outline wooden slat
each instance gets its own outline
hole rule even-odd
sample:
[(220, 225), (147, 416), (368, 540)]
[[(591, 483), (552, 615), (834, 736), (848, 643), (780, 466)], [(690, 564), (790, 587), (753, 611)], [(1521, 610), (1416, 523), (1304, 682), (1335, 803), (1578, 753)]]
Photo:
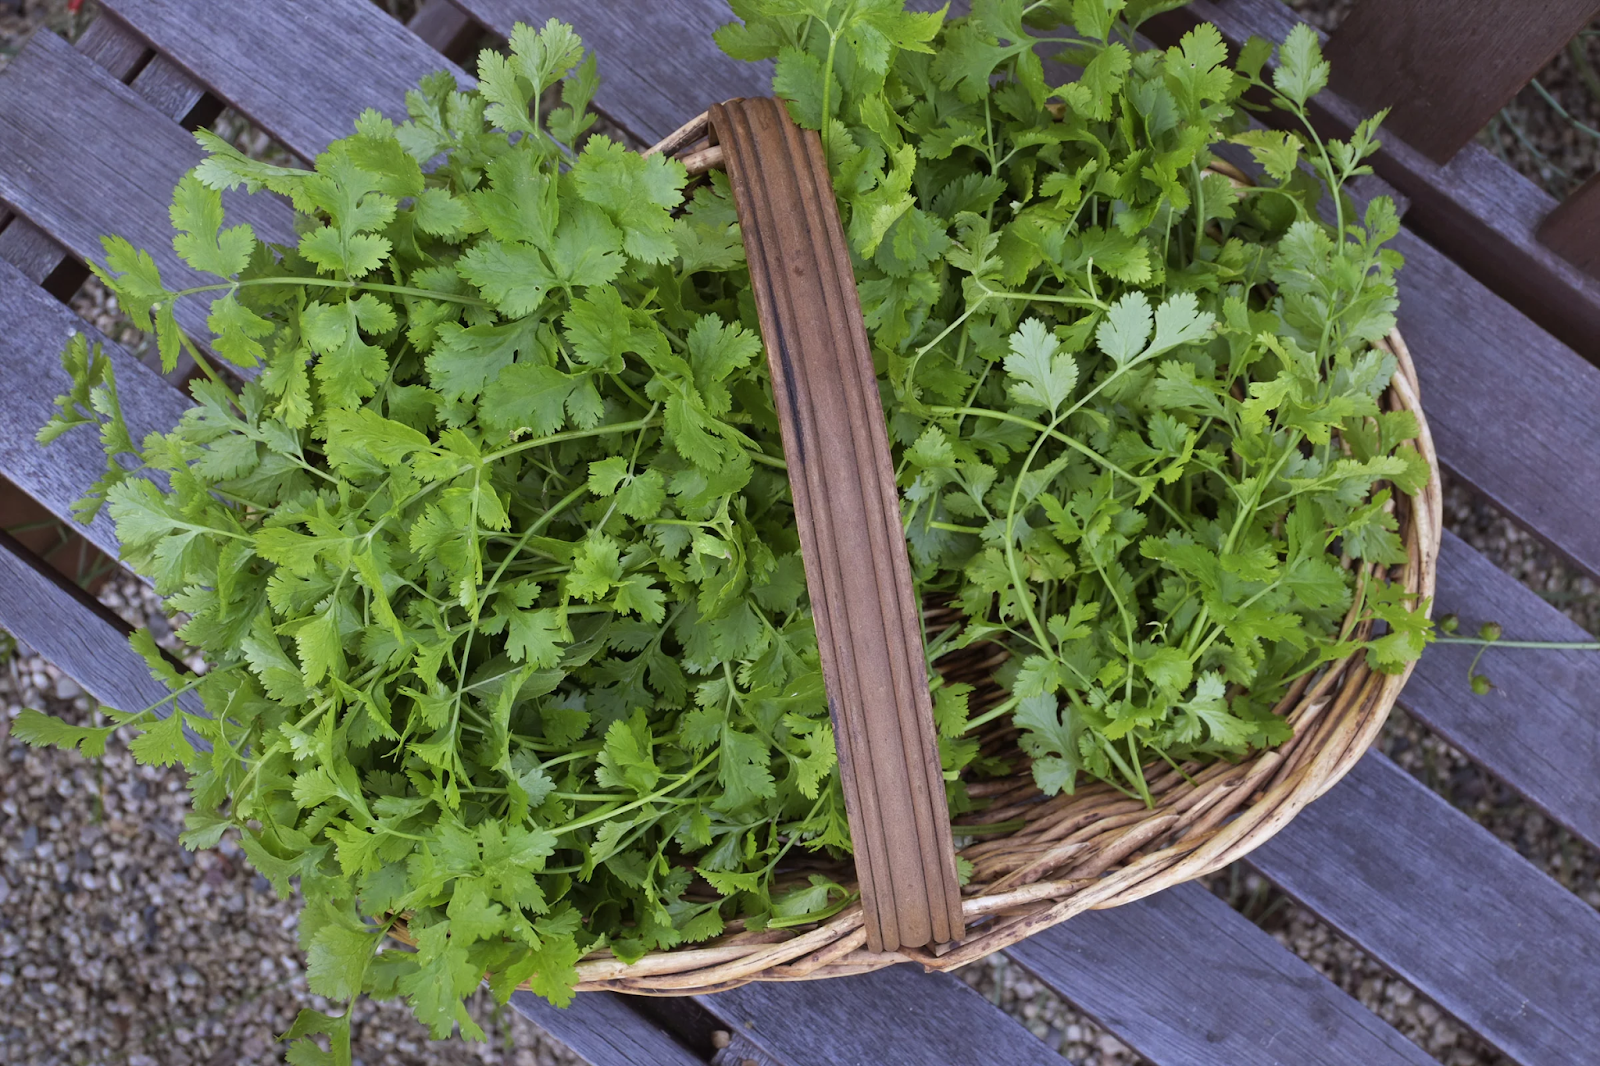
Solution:
[[(113, 18), (97, 18), (79, 39), (75, 48), (93, 60), (115, 78), (125, 82), (135, 75), (146, 73), (141, 68), (149, 55), (148, 47)], [(0, 257), (10, 262), (30, 278), (41, 283), (61, 266), (68, 254), (64, 248), (26, 219), (15, 219), (10, 226), (4, 226), (11, 213), (0, 209), (0, 225), (5, 229), (0, 234)], [(159, 80), (159, 73), (150, 82)]]
[[(137, 711), (169, 695), (164, 685), (154, 680), (140, 657), (127, 645), (128, 626), (109, 610), (36, 558), (7, 534), (0, 532), (0, 629), (4, 629), (75, 679), (92, 697), (114, 708)], [(185, 700), (185, 709), (195, 709), (193, 704)]]
[(76, 44), (77, 49), (120, 81), (127, 82), (151, 53), (149, 46), (135, 35), (128, 33), (125, 26), (113, 17), (108, 19), (103, 14), (90, 24)]
[(593, 1066), (704, 1066), (704, 1060), (692, 1054), (655, 1023), (638, 1013), (627, 997), (605, 992), (581, 993), (567, 1008), (556, 1008), (544, 999), (525, 991), (512, 993), (509, 1005)]
[(931, 1066), (935, 1064), (1004, 1064), (1008, 1066), (1067, 1066), (1066, 1061), (1017, 1023), (951, 974), (925, 973), (910, 965), (898, 965), (864, 975), (788, 983), (753, 983), (734, 990), (695, 998), (731, 1031), (740, 1033), (772, 1060), (785, 1066)]
[(87, 528), (76, 526), (69, 509), (105, 468), (98, 436), (90, 429), (77, 429), (45, 448), (36, 443), (35, 435), (54, 410), (54, 397), (67, 392), (71, 384), (58, 359), (72, 332), (86, 333), (111, 359), (124, 407), (135, 441), (150, 431), (171, 429), (188, 405), (186, 398), (158, 375), (99, 334), (9, 264), (0, 263), (0, 382), (0, 473), (59, 517), (69, 521), (93, 544), (113, 557), (119, 552), (111, 520), (103, 513)]
[(0, 234), (0, 258), (8, 262), (27, 278), (37, 284), (42, 284), (61, 262), (66, 251), (56, 242), (26, 219), (16, 217)]
[(877, 381), (849, 257), (820, 140), (813, 131), (798, 129), (779, 100), (759, 98), (712, 106), (710, 126), (722, 147), (750, 266), (751, 284), (768, 357), (834, 731), (870, 950), (881, 951), (959, 939), (964, 927), (916, 601)]
[[(1384, 146), (1371, 162), (1378, 174), (1411, 200), (1407, 226), (1564, 343), (1591, 360), (1600, 362), (1600, 280), (1570, 263), (1538, 239), (1537, 229), (1557, 203), (1550, 195), (1477, 144), (1469, 144), (1443, 167), (1399, 137), (1380, 133)], [(1144, 31), (1161, 44), (1170, 44), (1198, 21), (1212, 21), (1235, 47), (1253, 33), (1280, 42), (1300, 19), (1280, 0), (1195, 0), (1186, 7), (1145, 24)], [(1312, 100), (1311, 115), (1323, 134), (1343, 137), (1366, 112), (1336, 93), (1325, 91)], [(1281, 116), (1266, 114), (1263, 118), (1283, 123)]]
[(1525, 1066), (1594, 1062), (1600, 1031), (1600, 913), (1523, 860), (1506, 845), (1379, 754), (1371, 753), (1341, 782), (1246, 859), (1257, 869), (1490, 1043)]
[(650, 2), (598, 3), (591, 0), (458, 0), (462, 7), (493, 31), (507, 37), (517, 21), (539, 26), (552, 17), (570, 23), (596, 56), (602, 83), (595, 105), (644, 144), (653, 144), (712, 103), (738, 97), (770, 94), (771, 63), (740, 63), (719, 51), (710, 33), (734, 19), (725, 0), (654, 0)]
[(1108, 911), (1089, 911), (1006, 949), (1006, 954), (1145, 1057), (1162, 1066), (1435, 1066), (1433, 1059), (1217, 897), (1192, 882)]
[(1571, 193), (1539, 225), (1538, 236), (1550, 249), (1590, 275), (1600, 278), (1600, 174), (1596, 174)]
[[(171, 251), (172, 230), (168, 213), (172, 190), (184, 173), (199, 162), (202, 153), (188, 133), (144, 99), (51, 33), (36, 34), (0, 76), (0, 198), (81, 259), (102, 261), (101, 234), (119, 234), (155, 256), (167, 284), (174, 288), (213, 282), (189, 269)], [(231, 221), (249, 221), (262, 239), (293, 243), (292, 213), (285, 203), (267, 195), (250, 197), (237, 190), (223, 195)], [(195, 336), (208, 337), (205, 299), (179, 300), (176, 311), (180, 323)]]
[(404, 95), (430, 72), (449, 68), (466, 83), (464, 73), (368, 0), (274, 0), (270, 3), (231, 4), (161, 0), (104, 0), (103, 4), (167, 56), (302, 158), (311, 159), (333, 140), (349, 135), (362, 109), (374, 106), (396, 120), (405, 119)]
[(159, 112), (181, 122), (205, 98), (205, 89), (196, 82), (182, 69), (164, 55), (153, 56), (148, 65), (129, 83), (134, 91), (151, 103)]
[[(1595, 714), (1596, 693), (1600, 693), (1600, 656), (1590, 652), (1544, 650), (1488, 651), (1480, 666), (1496, 687), (1487, 697), (1472, 695), (1466, 673), (1477, 648), (1467, 645), (1436, 645), (1426, 652), (1399, 699), (1412, 714), (1591, 845), (1600, 849), (1600, 790), (1595, 787), (1596, 768), (1600, 766), (1600, 717)], [(1494, 620), (1503, 626), (1506, 639), (1553, 641), (1589, 641), (1595, 638), (1452, 534), (1446, 533), (1440, 555), (1438, 592), (1434, 614), (1459, 613), (1463, 635), (1475, 633), (1481, 623)]]
[(426, 0), (406, 24), (413, 33), (447, 58), (458, 64), (472, 65), (476, 60), (471, 54), (473, 45), (483, 35), (478, 23), (451, 0)]
[(1370, 112), (1390, 106), (1389, 128), (1434, 160), (1443, 164), (1476, 134), (1600, 9), (1596, 0), (1544, 0), (1531, 6), (1524, 0), (1358, 0), (1332, 35), (1325, 53), (1332, 66), (1332, 89)]
[(1600, 498), (1600, 372), (1465, 274), (1461, 268), (1404, 229), (1393, 245), (1407, 260), (1397, 275), (1400, 301), (1399, 325), (1417, 364), (1422, 397), (1442, 463), (1592, 574), (1600, 574), (1600, 522), (1595, 521), (1594, 501)]

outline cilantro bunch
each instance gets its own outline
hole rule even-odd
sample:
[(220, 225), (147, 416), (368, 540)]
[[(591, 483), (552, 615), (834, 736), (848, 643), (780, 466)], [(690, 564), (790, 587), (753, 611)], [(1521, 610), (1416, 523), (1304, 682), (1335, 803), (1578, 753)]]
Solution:
[[(63, 356), (74, 386), (41, 438), (95, 425), (109, 460), (81, 515), (109, 507), (128, 561), (188, 618), (179, 633), (208, 663), (194, 676), (173, 669), (144, 634), (134, 643), (173, 690), (170, 715), (119, 711), (143, 760), (188, 767), (195, 801), (183, 842), (203, 848), (236, 826), (252, 863), (284, 893), (299, 878), (312, 989), (333, 999), (404, 994), (437, 1035), (478, 1031), (461, 1003), (486, 973), (500, 999), (525, 980), (555, 1003), (571, 999), (578, 958), (603, 947), (624, 961), (723, 933), (822, 921), (851, 897), (803, 853), (842, 860), (850, 845), (780, 444), (734, 209), (721, 174), (691, 185), (681, 165), (588, 134), (597, 69), (569, 28), (554, 21), (482, 56), (474, 91), (436, 74), (410, 95), (404, 125), (369, 112), (308, 171), (261, 164), (201, 131), (209, 157), (174, 193), (175, 251), (212, 283), (172, 288), (149, 255), (111, 237), (99, 275), (157, 342), (168, 369), (186, 349), (206, 373), (181, 424), (135, 443), (122, 419), (111, 363), (79, 336)], [(1210, 26), (1163, 54), (1130, 47), (1151, 0), (986, 0), (962, 21), (904, 11), (900, 0), (739, 0), (718, 41), (735, 57), (777, 59), (776, 89), (827, 147), (876, 355), (916, 576), (925, 597), (954, 607), (960, 623), (928, 636), (929, 659), (982, 642), (1011, 651), (991, 707), (971, 716), (966, 686), (933, 683), (952, 810), (969, 809), (961, 774), (1015, 772), (1029, 763), (979, 758), (978, 731), (1014, 722), (1037, 784), (1052, 794), (1089, 775), (1144, 796), (1144, 764), (1240, 755), (1285, 737), (1271, 708), (1292, 679), (1356, 649), (1340, 628), (1352, 603), (1390, 629), (1364, 647), (1380, 669), (1415, 659), (1429, 633), (1421, 605), (1340, 565), (1338, 553), (1373, 567), (1403, 561), (1388, 487), (1411, 493), (1426, 479), (1411, 416), (1378, 409), (1395, 360), (1371, 344), (1393, 326), (1394, 208), (1376, 199), (1358, 224), (1344, 190), (1374, 146), (1370, 123), (1346, 143), (1250, 128), (1240, 94), (1252, 88), (1298, 116), (1327, 75), (1311, 33), (1297, 30), (1264, 80), (1270, 46), (1253, 41), (1233, 68)], [(224, 219), (220, 191), (239, 186), (289, 197), (301, 222), (296, 246), (272, 247)], [(349, 1061), (349, 1017), (306, 1011), (295, 1026), (297, 1061)], [(1209, 170), (1211, 146), (1228, 140), (1251, 150), (1267, 177), (1250, 189)], [(22, 738), (101, 748), (110, 729), (72, 728), (29, 713), (13, 727)], [(182, 333), (173, 306), (209, 300), (209, 355)], [(1041, 44), (1083, 71), (1075, 81), (1041, 62)], [(382, 950), (400, 917), (416, 951)]]
[[(253, 864), (283, 892), (299, 877), (312, 988), (329, 997), (406, 994), (436, 1034), (477, 1030), (461, 1003), (488, 971), (502, 999), (525, 978), (552, 1001), (569, 1001), (578, 957), (602, 946), (624, 959), (720, 934), (727, 918), (783, 927), (839, 909), (846, 889), (822, 877), (774, 894), (774, 869), (796, 845), (847, 851), (848, 835), (777, 427), (753, 319), (734, 211), (723, 179), (699, 187), (682, 213), (686, 171), (586, 132), (596, 67), (567, 27), (554, 23), (514, 34), (509, 56), (484, 53), (477, 90), (463, 93), (442, 73), (408, 96), (411, 120), (398, 127), (371, 111), (307, 171), (264, 165), (202, 131), (210, 157), (176, 188), (172, 211), (178, 255), (215, 282), (174, 290), (148, 254), (110, 237), (102, 276), (134, 318), (155, 332), (169, 369), (183, 346), (209, 368), (173, 318), (179, 300), (210, 300), (211, 350), (251, 380), (233, 389), (218, 377), (193, 383), (194, 406), (174, 430), (133, 443), (121, 418), (111, 364), (78, 336), (65, 355), (75, 386), (45, 437), (94, 421), (113, 460), (82, 513), (108, 506), (128, 561), (187, 619), (179, 635), (210, 664), (203, 676), (180, 677), (140, 642), (177, 693), (197, 692), (207, 713), (139, 714), (141, 758), (191, 770), (194, 805), (184, 843), (206, 848), (234, 825)], [(240, 185), (289, 197), (301, 216), (298, 245), (270, 248), (245, 225), (225, 228), (219, 191)], [(295, 1029), (348, 1039), (347, 1020), (308, 1014)], [(376, 950), (402, 913), (417, 952)], [(540, 101), (559, 91), (564, 104), (543, 114)]]
[[(1254, 38), (1231, 65), (1218, 30), (1203, 24), (1166, 52), (1136, 50), (1133, 33), (1144, 17), (1177, 5), (1162, 0), (978, 0), (965, 20), (907, 13), (896, 0), (733, 0), (744, 24), (723, 28), (718, 41), (735, 57), (776, 59), (775, 86), (799, 121), (821, 131), (854, 250), (863, 305), (883, 374), (911, 553), (924, 594), (949, 599), (966, 619), (933, 652), (987, 640), (1010, 649), (1005, 701), (967, 726), (1012, 712), (1039, 787), (1052, 795), (1087, 773), (1150, 801), (1142, 766), (1240, 754), (1287, 739), (1288, 725), (1271, 710), (1293, 679), (1360, 648), (1341, 635), (1358, 583), (1339, 555), (1372, 567), (1405, 562), (1390, 495), (1417, 492), (1428, 478), (1412, 414), (1378, 407), (1397, 363), (1374, 343), (1394, 328), (1396, 254), (1381, 246), (1399, 230), (1392, 201), (1373, 198), (1359, 222), (1344, 188), (1367, 168), (1378, 118), (1362, 123), (1348, 142), (1322, 140), (1308, 122), (1305, 102), (1325, 85), (1328, 69), (1310, 27), (1296, 27), (1263, 78), (1273, 45)], [(1402, 670), (1431, 635), (1424, 608), (1380, 580), (1363, 583), (1359, 616), (1383, 621), (1388, 633), (1364, 646), (1376, 669)], [(1265, 173), (1251, 188), (1209, 168), (1220, 142), (1246, 147)], [(1246, 91), (1300, 119), (1301, 134), (1252, 127)], [(969, 737), (956, 743), (958, 764), (977, 750)], [(1324, 196), (1332, 198), (1332, 226), (1318, 215)]]

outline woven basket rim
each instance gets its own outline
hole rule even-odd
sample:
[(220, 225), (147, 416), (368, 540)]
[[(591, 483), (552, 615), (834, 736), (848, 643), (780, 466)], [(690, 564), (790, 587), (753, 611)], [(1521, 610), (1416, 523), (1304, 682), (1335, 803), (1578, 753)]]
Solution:
[[(1150, 776), (1151, 808), (1098, 783), (1043, 800), (1028, 771), (982, 785), (994, 804), (982, 813), (993, 822), (1012, 812), (1029, 820), (1020, 831), (970, 842), (957, 853), (975, 864), (962, 900), (968, 935), (935, 951), (906, 948), (882, 953), (869, 952), (859, 900), (817, 926), (779, 931), (736, 931), (700, 945), (654, 952), (627, 963), (602, 950), (578, 962), (578, 989), (658, 996), (706, 995), (756, 981), (810, 980), (864, 973), (908, 961), (930, 970), (952, 971), (1085, 911), (1119, 906), (1216, 871), (1259, 847), (1351, 770), (1377, 736), (1415, 664), (1396, 674), (1377, 673), (1358, 652), (1300, 680), (1277, 707), (1295, 729), (1290, 741), (1232, 763), (1189, 764), (1183, 774), (1166, 767)], [(1409, 350), (1397, 329), (1374, 345), (1393, 353), (1398, 366), (1385, 394), (1389, 410), (1410, 410), (1420, 430), (1411, 440), (1429, 468), (1428, 482), (1413, 495), (1397, 494), (1391, 499), (1408, 559), (1384, 575), (1431, 604), (1443, 523), (1439, 465)], [(1253, 184), (1243, 172), (1220, 160), (1208, 167), (1240, 187)], [(663, 142), (687, 141), (697, 118)], [(401, 922), (390, 933), (403, 943), (415, 943)], [(1355, 627), (1355, 603), (1345, 621), (1345, 632)], [(1382, 567), (1361, 565), (1363, 576)]]

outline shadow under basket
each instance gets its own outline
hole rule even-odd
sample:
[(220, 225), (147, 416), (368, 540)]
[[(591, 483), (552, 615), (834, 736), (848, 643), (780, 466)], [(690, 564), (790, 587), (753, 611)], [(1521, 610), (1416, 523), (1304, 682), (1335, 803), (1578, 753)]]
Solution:
[[(823, 923), (780, 930), (746, 931), (737, 919), (715, 940), (626, 962), (602, 950), (580, 961), (578, 990), (673, 996), (711, 993), (755, 981), (797, 981), (858, 974), (909, 960), (932, 970), (953, 970), (1089, 909), (1111, 908), (1219, 870), (1265, 842), (1351, 769), (1375, 739), (1410, 673), (1377, 673), (1360, 652), (1299, 679), (1274, 709), (1294, 730), (1289, 741), (1233, 762), (1147, 765), (1150, 806), (1098, 781), (1050, 798), (1039, 792), (1009, 719), (994, 720), (979, 736), (982, 754), (1005, 759), (1012, 776), (968, 781), (968, 792), (988, 805), (950, 826), (940, 788), (936, 798), (952, 905), (959, 908), (953, 935), (916, 946), (908, 937), (885, 937), (872, 908), (893, 911), (896, 893), (864, 883), (863, 828), (874, 824), (859, 808), (850, 810), (855, 863), (813, 856), (780, 870), (774, 893), (819, 872), (863, 895)], [(848, 255), (826, 255), (829, 232), (842, 245), (838, 216), (815, 132), (795, 129), (780, 104), (763, 99), (720, 104), (649, 151), (677, 157), (693, 172), (729, 167), (778, 396), (784, 396), (795, 368), (784, 360), (819, 357), (816, 351), (784, 352), (785, 301), (792, 315), (821, 315), (792, 290), (803, 270), (786, 259), (765, 278), (757, 268), (760, 241), (775, 239), (760, 207), (805, 217), (797, 234), (823, 250), (809, 260), (824, 275), (834, 266), (832, 294), (853, 315), (859, 351), (822, 354), (872, 375)], [(1361, 568), (1357, 581), (1383, 579), (1425, 599), (1434, 595), (1442, 513), (1437, 458), (1419, 400), (1416, 371), (1397, 331), (1380, 342), (1399, 366), (1379, 406), (1413, 412), (1421, 429), (1413, 443), (1430, 468), (1429, 482), (1415, 495), (1394, 494), (1390, 504), (1407, 557), (1401, 565), (1342, 563)], [(828, 661), (826, 594), (827, 547), (806, 542), (806, 521), (825, 533), (851, 516), (828, 515), (825, 499), (804, 500), (805, 486), (796, 483), (796, 509), (849, 808), (853, 775), (881, 773), (882, 750), (851, 753), (852, 715), (896, 717), (893, 707), (839, 707), (840, 667)], [(976, 645), (944, 657), (935, 667), (946, 681), (971, 684), (974, 711), (995, 706), (1007, 695), (992, 678), (1008, 654), (994, 645)], [(855, 478), (865, 499), (888, 492), (898, 535), (898, 499), (889, 466), (859, 458)], [(939, 772), (929, 710), (925, 735), (902, 736), (905, 763)], [(778, 202), (795, 192), (795, 173), (802, 175), (800, 192), (826, 203), (822, 216)], [(784, 421), (785, 450), (793, 470), (807, 428)], [(922, 621), (933, 631), (957, 621), (951, 609), (924, 604)], [(1345, 638), (1365, 639), (1372, 629), (1353, 606), (1342, 627)], [(890, 618), (873, 631), (836, 612), (845, 636), (900, 630)], [(967, 884), (955, 886), (952, 851), (972, 865)], [(938, 911), (940, 887), (930, 873), (924, 907)], [(1220, 162), (1212, 167), (1238, 185), (1249, 184), (1243, 174)], [(768, 124), (765, 134), (734, 121), (752, 114)], [(812, 391), (837, 387), (828, 374), (813, 373)], [(880, 408), (875, 429), (883, 458), (889, 454)], [(903, 535), (889, 546), (905, 557)], [(909, 698), (903, 714), (922, 713)], [(912, 651), (922, 663), (920, 634)]]

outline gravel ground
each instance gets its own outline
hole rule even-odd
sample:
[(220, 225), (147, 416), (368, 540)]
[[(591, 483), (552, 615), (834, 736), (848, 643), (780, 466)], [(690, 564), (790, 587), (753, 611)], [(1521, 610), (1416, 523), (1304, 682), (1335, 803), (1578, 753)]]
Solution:
[[(24, 648), (9, 657), (0, 646), (0, 903), (0, 1064), (108, 1063), (155, 1066), (278, 1061), (275, 1040), (300, 1008), (329, 1006), (307, 990), (296, 935), (298, 900), (279, 901), (228, 840), (209, 852), (189, 853), (176, 843), (186, 801), (181, 772), (137, 767), (117, 739), (99, 764), (73, 754), (29, 749), (7, 739), (9, 721), (26, 705), (87, 723), (94, 709), (76, 685)], [(1430, 1002), (1240, 865), (1212, 878), (1213, 890), (1447, 1066), (1501, 1066), (1506, 1062)], [(1600, 908), (1600, 858), (1425, 729), (1397, 711), (1380, 745), (1410, 772), (1590, 903)], [(357, 1061), (369, 1064), (568, 1063), (577, 1061), (526, 1022), (481, 997), (472, 1010), (491, 1037), (485, 1044), (431, 1043), (403, 1005), (364, 1003), (357, 1013)], [(1600, 590), (1469, 491), (1447, 486), (1447, 526), (1591, 631), (1600, 631)], [(969, 966), (959, 975), (1072, 1061), (1087, 1066), (1134, 1066), (1145, 1061), (1001, 956)], [(1538, 152), (1526, 148), (1505, 120), (1485, 131), (1484, 141), (1557, 194), (1597, 168), (1596, 142), (1572, 127), (1530, 88), (1507, 111)], [(77, 17), (65, 12), (65, 0), (0, 0), (0, 68), (28, 28), (42, 24), (69, 35), (93, 17), (92, 1)], [(1539, 77), (1570, 114), (1600, 128), (1600, 89), (1588, 94), (1583, 64), (1565, 51)], [(114, 338), (148, 351), (101, 287), (92, 282), (75, 298), (74, 309)], [(133, 621), (165, 627), (153, 596), (125, 576), (107, 585), (102, 598)], [(1327, 30), (1336, 25), (1349, 0), (1297, 0), (1292, 5)], [(239, 116), (228, 114), (218, 122), (241, 147), (264, 154), (272, 147)], [(1583, 40), (1589, 64), (1600, 62), (1600, 38)], [(414, 0), (390, 0), (383, 5), (404, 17)]]

